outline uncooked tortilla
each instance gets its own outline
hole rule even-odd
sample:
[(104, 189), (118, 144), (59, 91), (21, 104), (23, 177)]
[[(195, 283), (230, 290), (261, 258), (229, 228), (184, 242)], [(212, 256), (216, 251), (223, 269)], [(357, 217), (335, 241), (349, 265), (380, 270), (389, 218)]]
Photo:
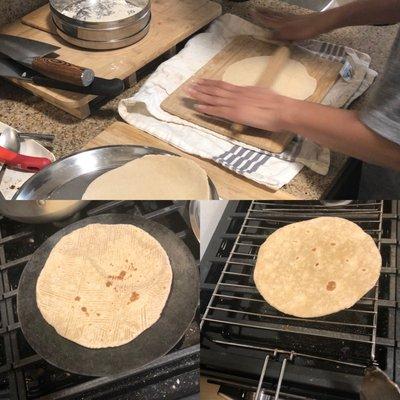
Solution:
[(64, 236), (53, 248), (37, 281), (36, 292), (37, 305), (44, 319), (63, 337), (85, 347), (93, 349), (120, 346), (133, 340), (159, 320), (170, 293), (172, 281), (172, 270), (167, 253), (155, 238), (140, 228), (125, 224), (92, 224)]
[(94, 180), (88, 187), (83, 195), (82, 199), (89, 200), (132, 200), (136, 199), (145, 200), (191, 200), (210, 199), (210, 188), (207, 173), (194, 162), (183, 157), (164, 155), (147, 155), (129, 162), (122, 166), (106, 173)]
[[(282, 70), (279, 74), (271, 87), (271, 89), (280, 94), (295, 99), (304, 100), (313, 95), (317, 87), (317, 81), (309, 75), (306, 68), (301, 62), (291, 59), (289, 59)], [(265, 71), (268, 67), (268, 63), (271, 57), (269, 56), (258, 56), (244, 59), (230, 65), (226, 70), (223, 76), (223, 81), (240, 86), (255, 86), (262, 76)]]
[(367, 234), (357, 225), (345, 219), (334, 217), (322, 217), (306, 221), (291, 224), (277, 230), (267, 238), (260, 248), (254, 273), (254, 280), (258, 290), (268, 303), (283, 313), (299, 317), (309, 318), (322, 316), (337, 312), (351, 307), (365, 295), (376, 283), (379, 277), (382, 262), (380, 253), (372, 237)]

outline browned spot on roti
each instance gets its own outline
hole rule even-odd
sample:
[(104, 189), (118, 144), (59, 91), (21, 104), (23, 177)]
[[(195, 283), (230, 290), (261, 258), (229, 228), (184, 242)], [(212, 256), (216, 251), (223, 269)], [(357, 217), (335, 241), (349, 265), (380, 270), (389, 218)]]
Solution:
[(332, 291), (335, 290), (336, 286), (336, 282), (334, 281), (329, 281), (326, 287), (326, 288), (328, 291)]
[(122, 272), (121, 270), (118, 276), (110, 275), (108, 277), (109, 279), (116, 280), (123, 280), (126, 275), (126, 271), (122, 270)]
[(330, 244), (331, 246), (335, 246), (337, 244), (335, 242), (331, 242)]
[(139, 295), (137, 292), (132, 292), (132, 294), (131, 294), (129, 302), (126, 304), (129, 304), (139, 299), (140, 296)]
[(318, 261), (315, 265), (316, 267), (320, 265), (319, 264)]
[(315, 252), (316, 250), (316, 248), (313, 248), (312, 251)]
[(86, 307), (81, 307), (82, 312), (83, 312), (87, 315), (85, 316), (89, 316), (89, 314)]
[(133, 292), (130, 298), (130, 302), (131, 300), (132, 302), (137, 300), (138, 298), (139, 300), (139, 294), (137, 292)]
[(75, 299), (75, 301), (80, 301), (80, 297), (78, 296), (76, 296)]
[(107, 288), (108, 286), (109, 288), (112, 284), (112, 282), (108, 281), (106, 283)]

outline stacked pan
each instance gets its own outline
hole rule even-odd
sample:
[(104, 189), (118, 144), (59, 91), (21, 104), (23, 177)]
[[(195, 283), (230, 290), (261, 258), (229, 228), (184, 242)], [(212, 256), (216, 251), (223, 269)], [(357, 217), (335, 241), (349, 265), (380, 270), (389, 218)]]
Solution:
[(125, 47), (134, 44), (146, 36), (149, 30), (151, 18), (151, 0), (50, 0), (50, 5), (53, 21), (58, 33), (65, 41), (76, 46), (87, 49), (100, 50), (110, 50)]

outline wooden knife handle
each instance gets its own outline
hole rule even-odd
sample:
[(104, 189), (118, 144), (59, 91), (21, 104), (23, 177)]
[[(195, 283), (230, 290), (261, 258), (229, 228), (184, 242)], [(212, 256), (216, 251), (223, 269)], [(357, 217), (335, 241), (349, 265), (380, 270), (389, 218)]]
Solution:
[(87, 87), (93, 82), (95, 76), (93, 70), (74, 65), (59, 59), (43, 57), (39, 57), (32, 60), (32, 69), (49, 78), (71, 84), (73, 85)]

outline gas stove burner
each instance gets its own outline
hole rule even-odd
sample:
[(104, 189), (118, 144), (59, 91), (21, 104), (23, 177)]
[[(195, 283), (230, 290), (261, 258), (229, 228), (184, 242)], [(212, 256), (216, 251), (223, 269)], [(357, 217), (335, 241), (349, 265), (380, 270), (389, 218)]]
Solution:
[[(372, 365), (379, 366), (391, 381), (399, 381), (399, 368), (395, 361), (400, 354), (397, 346), (399, 333), (395, 329), (396, 321), (399, 317), (397, 271), (400, 258), (400, 247), (398, 243), (400, 206), (398, 201), (378, 201), (354, 202), (333, 207), (316, 202), (293, 202), (243, 201), (229, 203), (202, 259), (201, 270), (201, 344), (202, 348), (201, 369), (203, 375), (224, 387), (235, 388), (254, 394), (256, 400), (263, 398), (270, 399), (346, 400), (358, 399), (365, 372)], [(266, 303), (256, 289), (252, 275), (259, 247), (276, 229), (291, 223), (322, 216), (333, 216), (345, 218), (357, 224), (367, 233), (372, 236), (381, 252), (383, 262), (380, 278), (376, 286), (355, 305), (349, 309), (320, 318), (304, 319), (284, 315)]]

